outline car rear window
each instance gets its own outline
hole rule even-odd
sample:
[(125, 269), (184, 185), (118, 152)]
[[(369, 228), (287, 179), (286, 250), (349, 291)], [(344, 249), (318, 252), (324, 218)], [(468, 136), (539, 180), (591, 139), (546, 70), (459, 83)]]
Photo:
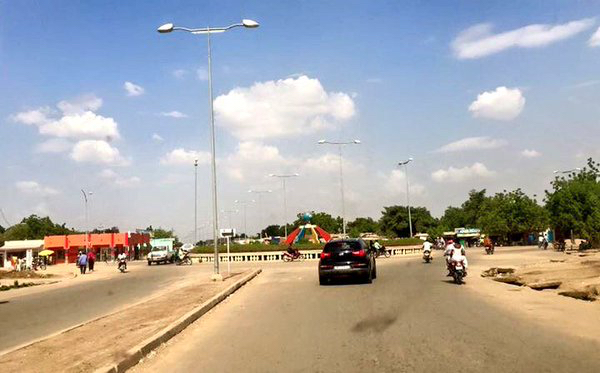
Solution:
[(351, 250), (353, 251), (357, 251), (361, 249), (361, 246), (360, 242), (356, 241), (338, 241), (336, 242), (331, 242), (326, 244), (324, 248), (324, 252), (335, 252)]

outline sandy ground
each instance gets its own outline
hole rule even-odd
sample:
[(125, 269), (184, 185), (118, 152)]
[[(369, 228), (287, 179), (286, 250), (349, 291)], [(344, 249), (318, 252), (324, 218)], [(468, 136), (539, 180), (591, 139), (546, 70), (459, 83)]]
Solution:
[[(591, 302), (558, 295), (564, 290), (585, 288), (591, 284), (600, 284), (600, 254), (591, 254), (580, 258), (578, 253), (567, 254), (548, 250), (544, 251), (533, 247), (518, 247), (514, 248), (498, 248), (495, 255), (478, 254), (477, 264), (471, 266), (468, 280), (470, 290), (475, 292), (485, 301), (519, 315), (530, 319), (532, 323), (540, 326), (553, 328), (560, 332), (600, 342), (600, 302)], [(515, 268), (515, 276), (520, 276), (525, 282), (532, 284), (549, 281), (559, 281), (561, 284), (559, 289), (535, 290), (527, 286), (517, 286), (494, 281), (490, 278), (480, 277), (480, 273), (492, 267)]]
[(88, 372), (111, 363), (118, 359), (120, 355), (138, 343), (151, 336), (192, 309), (222, 290), (240, 275), (236, 274), (222, 282), (211, 282), (204, 277), (188, 282), (186, 286), (116, 313), (104, 317), (59, 335), (21, 349), (0, 358), (0, 364), (3, 372)]

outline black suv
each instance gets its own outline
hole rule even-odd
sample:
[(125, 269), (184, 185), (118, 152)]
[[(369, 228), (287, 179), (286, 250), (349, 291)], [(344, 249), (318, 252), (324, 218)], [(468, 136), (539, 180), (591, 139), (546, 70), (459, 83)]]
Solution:
[(328, 283), (331, 278), (338, 277), (358, 277), (368, 283), (371, 283), (376, 277), (376, 264), (373, 252), (362, 239), (342, 239), (329, 241), (326, 245), (320, 255), (319, 266), (319, 281), (321, 285)]

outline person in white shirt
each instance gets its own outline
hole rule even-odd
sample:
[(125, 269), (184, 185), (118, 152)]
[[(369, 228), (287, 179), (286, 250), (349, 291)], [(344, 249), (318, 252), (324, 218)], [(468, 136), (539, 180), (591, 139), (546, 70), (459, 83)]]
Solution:
[(121, 253), (117, 256), (118, 262), (124, 261), (125, 267), (125, 269), (127, 269), (127, 265), (126, 261), (127, 257), (125, 253), (123, 252)]
[(432, 258), (432, 246), (433, 246), (431, 242), (427, 241), (426, 240), (423, 244), (422, 248), (424, 253), (426, 252), (430, 252), (429, 253)]

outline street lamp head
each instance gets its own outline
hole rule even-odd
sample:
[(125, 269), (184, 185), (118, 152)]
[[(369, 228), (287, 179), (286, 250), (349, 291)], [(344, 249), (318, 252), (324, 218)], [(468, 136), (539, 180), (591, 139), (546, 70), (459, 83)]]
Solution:
[(271, 177), (274, 177), (276, 175), (272, 173), (267, 176)]
[(410, 157), (409, 156), (408, 161), (413, 161), (413, 159), (414, 158)]
[(354, 142), (352, 143), (357, 144), (361, 144), (361, 141), (357, 139), (356, 139), (352, 141)]
[(575, 170), (580, 171), (582, 170), (580, 169), (582, 168), (578, 167), (576, 168), (575, 169)]
[(297, 177), (300, 176), (300, 175), (301, 174), (297, 173), (292, 174)]
[(322, 139), (318, 141), (318, 144), (325, 144), (326, 140)]
[(174, 24), (172, 23), (168, 23), (159, 27), (157, 30), (160, 33), (168, 33), (172, 32), (174, 28)]
[(243, 19), (242, 21), (242, 25), (247, 28), (257, 28), (259, 27), (259, 23), (253, 20), (249, 19)]

